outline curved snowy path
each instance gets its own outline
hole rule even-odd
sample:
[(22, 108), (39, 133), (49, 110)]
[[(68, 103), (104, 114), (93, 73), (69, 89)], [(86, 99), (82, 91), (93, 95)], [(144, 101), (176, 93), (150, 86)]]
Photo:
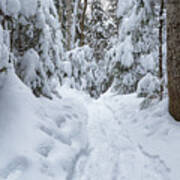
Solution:
[(106, 94), (98, 100), (94, 100), (85, 95), (80, 92), (69, 90), (65, 88), (56, 93), (63, 95), (62, 99), (55, 97), (53, 101), (43, 98), (37, 99), (31, 93), (17, 78), (13, 76), (6, 80), (7, 86), (0, 90), (0, 180), (105, 180), (179, 180), (180, 176), (179, 166), (180, 168), (180, 147), (179, 143), (180, 135), (180, 126), (174, 123), (167, 112), (166, 102), (160, 104), (144, 111), (140, 111), (139, 106), (142, 100), (136, 97), (136, 95), (114, 96), (111, 94)]
[(124, 100), (122, 96), (122, 100), (110, 104), (110, 98), (106, 99), (101, 99), (95, 102), (88, 105), (89, 118), (88, 121), (88, 127), (89, 143), (91, 147), (91, 152), (86, 163), (82, 174), (76, 179), (87, 180), (100, 180), (98, 179), (107, 180), (169, 180), (168, 173), (168, 169), (161, 159), (157, 156), (152, 156), (147, 153), (143, 151), (141, 145), (135, 143), (132, 139), (124, 122), (128, 122), (135, 114), (138, 110), (137, 101), (129, 103), (128, 102), (129, 98), (125, 99)]
[(97, 179), (109, 180), (132, 179), (135, 177), (140, 180), (141, 174), (141, 161), (138, 166), (135, 162), (142, 159), (139, 150), (135, 147), (126, 133), (126, 130), (123, 130), (116, 119), (114, 119), (114, 114), (105, 104), (96, 102), (90, 105), (88, 108), (90, 116), (89, 117), (88, 131), (89, 137), (89, 142), (91, 146), (92, 150), (88, 161), (85, 168), (85, 172), (82, 176), (81, 179), (85, 180), (86, 179), (92, 180)]

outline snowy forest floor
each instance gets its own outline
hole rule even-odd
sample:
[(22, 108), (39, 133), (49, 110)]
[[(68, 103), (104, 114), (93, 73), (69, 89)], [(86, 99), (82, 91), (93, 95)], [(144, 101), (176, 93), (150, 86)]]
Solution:
[(103, 180), (179, 180), (180, 176), (180, 146), (179, 142), (180, 136), (180, 125), (174, 122), (168, 113), (166, 100), (146, 110), (140, 110), (140, 104), (143, 98), (137, 98), (136, 94), (126, 95), (115, 95), (107, 93), (97, 100), (92, 99), (81, 92), (64, 88), (57, 89), (56, 93), (60, 94), (63, 98), (54, 97), (53, 101), (45, 98), (36, 99), (31, 93), (30, 90), (21, 83), (13, 73), (10, 73), (6, 80), (5, 86), (0, 90), (0, 180)]

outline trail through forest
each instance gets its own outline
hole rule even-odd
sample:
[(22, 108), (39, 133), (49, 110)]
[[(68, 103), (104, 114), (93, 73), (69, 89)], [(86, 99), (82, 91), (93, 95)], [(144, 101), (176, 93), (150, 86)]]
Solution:
[[(143, 99), (137, 98), (137, 94), (125, 95), (114, 95), (109, 92), (97, 100), (95, 100), (84, 94), (75, 90), (71, 90), (64, 87), (57, 90), (58, 97), (54, 96), (54, 101), (44, 98), (36, 99), (30, 92), (14, 75), (10, 78), (6, 80), (6, 85), (1, 91), (0, 104), (0, 108), (4, 110), (0, 115), (0, 119), (6, 119), (6, 121), (1, 121), (0, 144), (1, 142), (0, 157), (0, 180), (30, 180), (34, 179), (55, 180), (124, 180), (170, 180), (174, 179), (178, 180), (179, 172), (177, 164), (180, 157), (177, 152), (179, 152), (179, 126), (173, 122), (167, 111), (167, 102), (165, 101), (146, 110), (140, 110), (140, 104)], [(9, 97), (13, 101), (6, 101)], [(8, 113), (5, 110), (9, 106)]]
[(93, 103), (88, 106), (89, 114), (88, 126), (89, 142), (92, 147), (92, 150), (86, 164), (84, 172), (81, 179), (88, 179), (119, 180), (144, 179), (149, 180), (154, 179), (165, 180), (169, 180), (169, 169), (163, 161), (160, 156), (156, 155), (152, 155), (145, 151), (142, 145), (135, 141), (130, 132), (133, 131), (132, 125), (130, 125), (134, 119), (134, 117), (139, 110), (137, 104), (142, 100), (138, 100), (132, 95), (128, 97), (125, 96), (120, 98), (114, 98), (110, 97), (103, 99), (98, 100), (98, 102)]

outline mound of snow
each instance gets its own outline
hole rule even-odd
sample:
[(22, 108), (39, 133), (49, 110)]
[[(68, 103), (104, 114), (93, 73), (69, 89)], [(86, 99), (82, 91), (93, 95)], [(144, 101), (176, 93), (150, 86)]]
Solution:
[(18, 12), (19, 12), (21, 8), (21, 4), (20, 4), (19, 0), (7, 0), (6, 6), (7, 4), (6, 10), (8, 11), (6, 13), (11, 16), (18, 14)]
[(35, 14), (37, 10), (38, 1), (36, 0), (1, 0), (0, 3), (0, 8), (4, 13), (5, 14), (12, 16), (14, 16), (18, 14), (19, 13), (23, 14), (25, 17), (29, 18), (31, 16), (35, 15)]
[(138, 84), (137, 93), (139, 97), (147, 97), (148, 95), (152, 95), (156, 94), (157, 95), (159, 93), (160, 89), (160, 83), (159, 79), (155, 76), (154, 76), (150, 73), (149, 73), (141, 79)]
[(88, 115), (87, 111), (84, 105), (71, 98), (65, 98), (61, 99), (54, 97), (53, 101), (43, 98), (36, 99), (31, 92), (17, 77), (13, 72), (9, 71), (4, 77), (4, 83), (0, 88), (0, 142), (1, 146), (0, 151), (0, 180), (20, 180), (24, 179), (29, 180), (35, 179), (52, 180), (52, 179), (56, 180), (61, 179), (61, 180), (72, 179), (75, 169), (81, 158), (88, 156), (89, 151), (87, 133), (86, 127)]
[[(20, 67), (21, 75), (24, 79), (24, 81), (30, 88), (32, 83), (36, 83), (34, 82), (36, 80), (37, 74), (36, 74), (39, 69), (39, 72), (41, 72), (39, 60), (39, 56), (37, 52), (33, 49), (29, 49), (31, 50), (26, 51), (23, 57), (22, 58), (22, 59)], [(32, 85), (35, 86), (36, 86), (36, 84)], [(39, 82), (35, 82), (37, 83), (39, 83)]]
[(21, 13), (28, 18), (29, 17), (35, 15), (36, 11), (37, 11), (38, 1), (39, 0), (19, 0), (21, 4)]
[(142, 56), (140, 60), (140, 62), (146, 74), (148, 72), (153, 72), (156, 66), (155, 63), (154, 59), (152, 55), (145, 55), (147, 56)]

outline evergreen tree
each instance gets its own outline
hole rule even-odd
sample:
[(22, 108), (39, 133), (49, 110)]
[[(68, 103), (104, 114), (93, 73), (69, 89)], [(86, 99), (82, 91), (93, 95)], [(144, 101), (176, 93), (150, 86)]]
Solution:
[(117, 12), (117, 8), (118, 0), (108, 0), (109, 2), (107, 12), (112, 19), (114, 23), (115, 27), (115, 34), (119, 33), (118, 32), (118, 23)]
[[(23, 81), (26, 84), (30, 87), (37, 96), (44, 95), (50, 98), (51, 94), (51, 80), (56, 77), (59, 78), (59, 71), (58, 71), (63, 54), (62, 36), (59, 24), (57, 11), (54, 4), (53, 0), (49, 1), (49, 5), (44, 4), (42, 0), (36, 1), (32, 0), (30, 1), (22, 1), (20, 7), (19, 1), (9, 1), (5, 3), (0, 4), (1, 15), (0, 21), (3, 26), (9, 33), (9, 47), (11, 51), (11, 55), (9, 60), (13, 62), (15, 70), (17, 74)], [(14, 8), (12, 12), (7, 10), (12, 8), (12, 4), (10, 3), (14, 3)], [(28, 5), (31, 6), (33, 7), (29, 9)]]
[[(59, 17), (59, 21), (61, 26), (61, 30), (64, 38), (65, 40), (66, 32), (66, 5), (65, 0), (54, 0), (57, 11)], [(65, 45), (65, 42), (64, 43)]]
[[(10, 41), (6, 38), (8, 38), (7, 34), (8, 32), (4, 30), (3, 29), (0, 23), (0, 60), (1, 58), (0, 65), (0, 75), (2, 78), (2, 74), (5, 74), (12, 65), (11, 61), (10, 60), (10, 51), (9, 53), (8, 43), (6, 42)], [(1, 78), (0, 79), (2, 80)]]
[(89, 28), (87, 34), (86, 40), (90, 47), (94, 49), (94, 56), (97, 61), (103, 60), (104, 59), (104, 55), (106, 51), (109, 47), (109, 40), (112, 34), (114, 29), (114, 25), (112, 21), (110, 20), (108, 16), (105, 12), (102, 7), (101, 1), (99, 0), (93, 0), (92, 4), (91, 5), (91, 17), (90, 21), (88, 25)]
[(136, 1), (128, 0), (128, 4), (126, 1), (119, 0), (118, 5), (118, 9), (117, 13), (119, 21), (119, 39), (114, 47), (107, 53), (112, 54), (108, 56), (113, 59), (112, 72), (115, 77), (114, 85), (113, 83), (114, 90), (120, 93), (128, 93), (136, 91), (138, 82), (145, 75), (150, 72), (154, 75), (158, 75), (158, 43), (159, 45), (158, 38), (158, 13), (159, 7), (154, 5), (150, 2), (137, 0)]

